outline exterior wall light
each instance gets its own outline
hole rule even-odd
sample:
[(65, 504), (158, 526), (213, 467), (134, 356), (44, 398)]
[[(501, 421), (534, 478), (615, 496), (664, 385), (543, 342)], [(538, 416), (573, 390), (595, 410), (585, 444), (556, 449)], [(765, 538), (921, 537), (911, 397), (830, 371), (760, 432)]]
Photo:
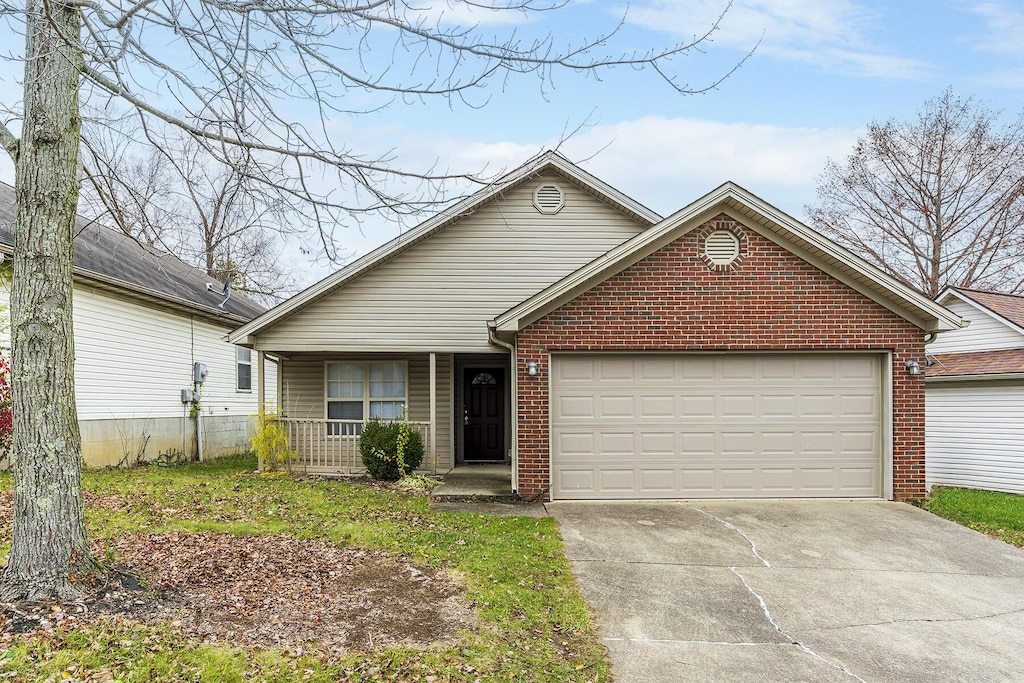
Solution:
[(921, 372), (921, 365), (915, 360), (907, 360), (905, 364), (906, 370), (909, 375), (919, 375)]
[(529, 361), (527, 364), (527, 372), (529, 376), (536, 376), (538, 373), (538, 367), (536, 361)]

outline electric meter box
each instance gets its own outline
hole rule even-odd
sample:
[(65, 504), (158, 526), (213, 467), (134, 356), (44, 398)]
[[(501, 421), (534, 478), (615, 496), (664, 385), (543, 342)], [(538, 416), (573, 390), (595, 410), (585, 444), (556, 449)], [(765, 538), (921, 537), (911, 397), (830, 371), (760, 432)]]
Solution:
[(208, 373), (207, 365), (206, 364), (198, 362), (194, 364), (194, 382), (198, 383), (202, 383), (206, 380)]

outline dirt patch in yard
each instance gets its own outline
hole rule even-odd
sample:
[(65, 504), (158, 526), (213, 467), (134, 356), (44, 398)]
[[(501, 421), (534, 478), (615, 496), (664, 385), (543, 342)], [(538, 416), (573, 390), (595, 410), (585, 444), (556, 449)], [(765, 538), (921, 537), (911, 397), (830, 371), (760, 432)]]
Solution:
[(209, 533), (201, 534), (168, 533), (164, 534), (133, 534), (93, 545), (98, 557), (113, 550), (122, 571), (143, 580), (143, 587), (121, 577), (80, 605), (62, 606), (58, 612), (49, 605), (0, 605), (0, 624), (7, 633), (74, 628), (75, 624), (118, 616), (141, 622), (164, 622), (182, 630), (183, 634), (210, 641), (229, 641), (240, 645), (293, 647), (311, 643), (335, 652), (374, 649), (382, 647), (452, 642), (460, 631), (475, 627), (475, 618), (457, 583), (443, 573), (379, 551), (350, 548), (280, 536), (235, 536)]

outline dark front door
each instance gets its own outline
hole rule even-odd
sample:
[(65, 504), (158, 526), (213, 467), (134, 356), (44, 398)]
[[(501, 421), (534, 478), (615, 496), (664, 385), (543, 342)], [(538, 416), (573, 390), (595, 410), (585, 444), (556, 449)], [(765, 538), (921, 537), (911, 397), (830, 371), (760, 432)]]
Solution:
[(500, 368), (467, 368), (464, 372), (464, 460), (469, 461), (501, 461), (505, 459), (505, 443), (504, 370)]

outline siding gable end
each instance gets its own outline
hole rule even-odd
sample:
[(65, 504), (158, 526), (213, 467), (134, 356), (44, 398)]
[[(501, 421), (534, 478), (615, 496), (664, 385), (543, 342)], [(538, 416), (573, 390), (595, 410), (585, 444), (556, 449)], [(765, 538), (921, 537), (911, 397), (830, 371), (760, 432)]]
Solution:
[(487, 335), (487, 321), (643, 231), (647, 227), (577, 187), (561, 181), (566, 203), (556, 214), (542, 214), (534, 205), (535, 188), (561, 178), (551, 173), (542, 174), (286, 318), (256, 335), (256, 348), (279, 351), (494, 352)]

